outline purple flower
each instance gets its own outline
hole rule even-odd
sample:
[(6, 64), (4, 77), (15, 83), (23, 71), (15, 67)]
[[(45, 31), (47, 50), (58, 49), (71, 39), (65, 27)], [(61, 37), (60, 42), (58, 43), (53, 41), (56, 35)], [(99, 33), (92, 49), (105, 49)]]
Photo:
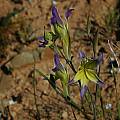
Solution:
[[(59, 15), (57, 10), (55, 6), (52, 7), (52, 12), (51, 23), (53, 26), (52, 27), (52, 31), (54, 31), (54, 34), (57, 35), (60, 40), (61, 40), (63, 48), (64, 55), (66, 59), (70, 61), (71, 59), (71, 45), (70, 36), (68, 30), (68, 25), (67, 21), (68, 20), (62, 21), (61, 17)], [(68, 9), (69, 10), (65, 13), (65, 17), (67, 20), (69, 16), (71, 15), (72, 9)]]
[[(58, 24), (64, 25), (63, 24), (63, 22), (59, 15), (57, 10), (55, 6), (53, 6), (52, 9), (52, 13), (51, 24), (53, 24), (53, 25), (57, 23)], [(74, 9), (68, 9), (65, 13), (65, 18), (68, 20), (69, 17), (71, 16), (72, 12)]]
[(80, 59), (86, 58), (85, 57), (85, 53), (82, 51), (80, 51), (79, 54)]
[(60, 56), (56, 53), (55, 52), (54, 58), (55, 66), (53, 70), (54, 73), (55, 71), (55, 74), (56, 78), (61, 80), (61, 82), (63, 89), (63, 93), (64, 97), (70, 96), (69, 95), (68, 84), (69, 76), (66, 69), (64, 67), (60, 62), (59, 57)]
[(58, 54), (54, 54), (54, 58), (55, 68), (54, 66), (53, 70), (55, 73), (59, 68), (60, 62)]
[[(82, 86), (80, 93), (81, 98), (83, 98), (85, 93), (87, 92), (88, 88), (87, 84), (86, 86), (85, 84), (84, 86)], [(104, 85), (105, 85), (103, 81), (99, 80), (98, 79), (97, 83), (99, 86), (100, 87), (104, 87)]]
[(63, 24), (62, 20), (61, 19), (55, 6), (53, 6), (52, 9), (52, 13), (51, 24), (53, 24), (53, 25), (57, 23), (59, 24)]
[(59, 56), (56, 52), (54, 55), (54, 59), (55, 67), (53, 68), (53, 72), (55, 72), (59, 70), (63, 70), (64, 68), (62, 64), (60, 63)]
[(45, 38), (43, 36), (39, 36), (41, 37), (38, 37), (38, 41), (39, 40), (41, 44), (40, 43), (39, 47), (46, 47), (46, 46), (48, 43), (47, 39), (46, 41)]
[(60, 55), (56, 54), (54, 56), (55, 65), (58, 66), (60, 63), (59, 56)]
[(97, 60), (98, 64), (101, 64), (103, 61), (103, 57), (104, 57), (102, 52), (99, 52), (99, 55)]
[(75, 9), (68, 9), (65, 13), (65, 16), (67, 20), (71, 15), (73, 13), (71, 12)]
[(73, 78), (72, 80), (69, 80), (68, 83), (70, 85), (74, 83), (74, 82)]
[(80, 93), (81, 98), (83, 98), (85, 93), (87, 92), (88, 88), (86, 85), (82, 87)]
[[(83, 98), (85, 93), (86, 93), (88, 89), (87, 85), (83, 85), (85, 86), (82, 86), (80, 93), (81, 98)], [(104, 87), (104, 85), (105, 85), (103, 81), (99, 80), (98, 79), (97, 83), (99, 86), (100, 87)]]
[(99, 80), (98, 79), (97, 83), (99, 86), (100, 87), (104, 87), (104, 85), (105, 85), (103, 81)]

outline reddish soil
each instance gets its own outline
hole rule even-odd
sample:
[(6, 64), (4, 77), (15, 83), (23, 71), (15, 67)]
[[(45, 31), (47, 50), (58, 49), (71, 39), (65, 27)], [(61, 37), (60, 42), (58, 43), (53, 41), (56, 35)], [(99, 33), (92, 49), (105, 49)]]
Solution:
[[(37, 108), (39, 112), (41, 120), (73, 120), (75, 119), (70, 106), (66, 104), (65, 100), (57, 94), (51, 87), (48, 82), (41, 77), (37, 72), (36, 75), (36, 79), (37, 83), (35, 87), (35, 95), (34, 90), (32, 74), (33, 69), (35, 64), (36, 68), (41, 70), (47, 74), (51, 72), (50, 70), (53, 68), (53, 52), (49, 49), (43, 50), (41, 58), (35, 63), (27, 64), (13, 69), (12, 75), (6, 75), (0, 70), (0, 101), (9, 100), (13, 96), (18, 98), (18, 102), (10, 106), (8, 103), (3, 104), (0, 102), (0, 110), (5, 114), (5, 109), (8, 113), (9, 119), (13, 118), (13, 120), (39, 120), (35, 104), (37, 101)], [(87, 46), (87, 45), (80, 41), (81, 38), (78, 32), (77, 34), (77, 29), (81, 28), (85, 28), (86, 20), (87, 16), (89, 15), (94, 19), (102, 26), (105, 25), (104, 21), (106, 13), (110, 10), (107, 8), (114, 8), (116, 4), (116, 0), (89, 0), (92, 2), (88, 5), (87, 0), (56, 0), (56, 5), (62, 17), (64, 16), (65, 9), (69, 7), (74, 8), (73, 14), (69, 20), (69, 27), (72, 43), (72, 53), (77, 57), (74, 57), (78, 59), (78, 50), (82, 50), (86, 51), (86, 54), (91, 55), (91, 50), (92, 52), (91, 46)], [(22, 20), (23, 27), (24, 26), (30, 23), (33, 31), (39, 29), (35, 33), (36, 36), (40, 36), (43, 35), (44, 25), (46, 28), (46, 30), (49, 30), (49, 25), (51, 14), (51, 0), (32, 0), (31, 4), (26, 0), (22, 0), (24, 4), (16, 4), (10, 0), (0, 0), (0, 17), (5, 16), (15, 8), (25, 7), (25, 11), (21, 12), (18, 16), (15, 16), (16, 21)], [(104, 47), (107, 52), (104, 57), (104, 62), (102, 66), (100, 75), (101, 79), (105, 82), (105, 86), (102, 91), (103, 100), (104, 104), (108, 104), (108, 103), (112, 104), (112, 110), (105, 110), (107, 116), (106, 120), (115, 120), (116, 102), (115, 89), (114, 85), (113, 78), (108, 78), (108, 74), (106, 72), (106, 68), (110, 54), (109, 45), (106, 46), (106, 42), (102, 42), (102, 44), (98, 47)], [(6, 57), (0, 60), (1, 65), (7, 61), (11, 56), (15, 54), (12, 50), (19, 46), (21, 51), (32, 51), (38, 47), (38, 42), (36, 41), (24, 45), (19, 43), (14, 40), (12, 40), (10, 44), (4, 50), (6, 54)], [(80, 102), (79, 91), (78, 87), (74, 86), (73, 89), (71, 86), (72, 96), (79, 105)], [(86, 120), (83, 114), (74, 109), (77, 120)], [(118, 99), (120, 100), (120, 82), (117, 80)], [(11, 29), (12, 31), (16, 30), (16, 26), (10, 28), (11, 30), (5, 31), (10, 35), (12, 34)], [(91, 83), (90, 88), (93, 92), (93, 87), (96, 87)], [(12, 65), (8, 61), (7, 66)], [(74, 61), (77, 63), (79, 61)], [(91, 115), (89, 115), (91, 120)], [(101, 120), (104, 118), (99, 118)], [(111, 117), (109, 117), (110, 113)], [(119, 74), (118, 77), (119, 79)]]

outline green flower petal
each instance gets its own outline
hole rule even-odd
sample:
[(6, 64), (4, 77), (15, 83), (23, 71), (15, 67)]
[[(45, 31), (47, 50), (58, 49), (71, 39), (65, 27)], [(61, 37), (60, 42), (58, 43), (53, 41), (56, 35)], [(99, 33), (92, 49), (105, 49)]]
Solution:
[(85, 72), (85, 70), (83, 69), (81, 70), (79, 70), (76, 74), (74, 78), (75, 81), (77, 82), (79, 79), (81, 82), (82, 87), (83, 86), (88, 84), (89, 80), (86, 75)]
[(86, 70), (86, 75), (89, 80), (95, 82), (96, 84), (99, 79), (95, 71), (93, 70), (89, 70), (91, 69), (87, 70), (89, 69)]

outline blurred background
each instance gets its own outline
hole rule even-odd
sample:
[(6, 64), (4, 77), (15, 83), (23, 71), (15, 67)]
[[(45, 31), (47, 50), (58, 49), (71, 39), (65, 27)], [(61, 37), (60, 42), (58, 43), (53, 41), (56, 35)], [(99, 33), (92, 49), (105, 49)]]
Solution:
[[(72, 113), (71, 107), (67, 105), (63, 98), (56, 94), (50, 86), (48, 82), (44, 80), (38, 73), (35, 73), (35, 78), (36, 86), (34, 86), (34, 82), (33, 77), (34, 66), (39, 69), (48, 74), (54, 66), (53, 59), (53, 52), (49, 48), (45, 49), (37, 47), (39, 44), (38, 37), (44, 35), (44, 29), (49, 32), (50, 28), (50, 24), (51, 12), (52, 4), (55, 4), (57, 8), (62, 19), (64, 19), (64, 15), (65, 11), (69, 8), (75, 9), (69, 19), (69, 30), (72, 43), (72, 54), (75, 56), (74, 59), (77, 68), (78, 58), (78, 51), (80, 50), (85, 51), (88, 56), (92, 55), (91, 39), (95, 37), (96, 29), (99, 31), (98, 39), (99, 39), (98, 51), (102, 50), (105, 53), (104, 58), (104, 62), (101, 69), (101, 78), (106, 84), (106, 85), (102, 92), (103, 100), (104, 105), (111, 106), (110, 109), (105, 109), (106, 116), (106, 120), (117, 120), (115, 112), (116, 110), (115, 103), (116, 99), (115, 94), (115, 90), (113, 80), (110, 76), (108, 67), (109, 63), (109, 56), (111, 56), (111, 52), (107, 43), (108, 40), (111, 40), (113, 44), (113, 48), (117, 54), (118, 60), (120, 56), (119, 51), (120, 41), (120, 30), (119, 28), (120, 24), (119, 20), (120, 10), (120, 5), (119, 0), (55, 0), (0, 0), (0, 68), (1, 66), (0, 73), (0, 119), (9, 120), (71, 120), (75, 119)], [(78, 102), (76, 103), (80, 103), (79, 90), (76, 86), (73, 86), (71, 95)], [(78, 120), (86, 120), (85, 116), (81, 113), (77, 111), (75, 111), (76, 116)], [(120, 99), (119, 91), (120, 81), (117, 82), (118, 94), (118, 99)], [(88, 109), (89, 119), (92, 119), (90, 111)], [(93, 90), (94, 95), (94, 89), (92, 84), (90, 89)], [(98, 120), (104, 119), (99, 115)], [(89, 37), (88, 33), (90, 27), (90, 35)]]

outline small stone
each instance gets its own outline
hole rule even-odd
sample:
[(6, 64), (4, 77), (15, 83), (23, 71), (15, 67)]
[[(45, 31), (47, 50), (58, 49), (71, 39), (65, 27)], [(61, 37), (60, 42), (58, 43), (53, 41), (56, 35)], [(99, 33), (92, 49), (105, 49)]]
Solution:
[(62, 115), (63, 119), (67, 119), (68, 117), (68, 113), (65, 111), (63, 111)]
[(107, 109), (111, 109), (112, 108), (112, 104), (109, 103), (105, 105), (106, 110)]
[(34, 62), (39, 60), (40, 59), (39, 52), (35, 50), (34, 51), (30, 51), (26, 52), (28, 51), (24, 52), (23, 52), (15, 57), (15, 58), (12, 59), (11, 62), (13, 68), (19, 68), (25, 65), (34, 63)]

